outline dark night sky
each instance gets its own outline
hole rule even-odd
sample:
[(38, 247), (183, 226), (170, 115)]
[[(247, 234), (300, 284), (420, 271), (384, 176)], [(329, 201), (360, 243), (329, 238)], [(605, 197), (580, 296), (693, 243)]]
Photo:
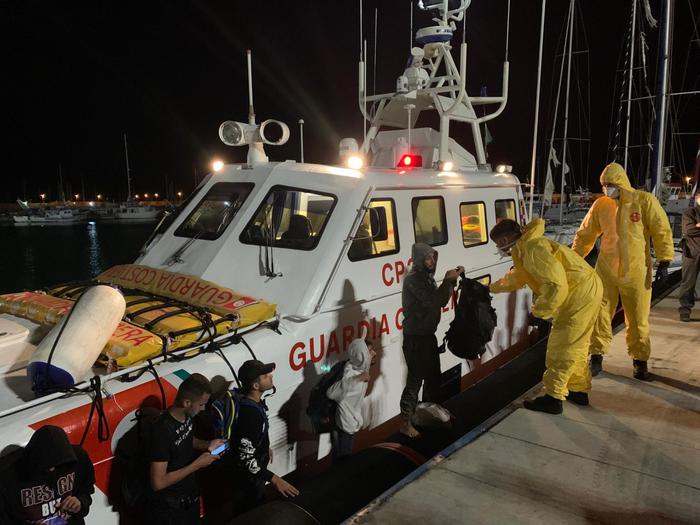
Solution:
[[(192, 189), (195, 167), (201, 175), (215, 156), (234, 163), (243, 160), (247, 151), (221, 145), (216, 132), (225, 119), (246, 120), (247, 100), (244, 49), (253, 48), (255, 103), (258, 121), (273, 117), (288, 122), (293, 134), (287, 146), (267, 149), (271, 159), (298, 158), (297, 119), (305, 118), (306, 161), (335, 162), (338, 140), (346, 135), (361, 138), (362, 123), (357, 109), (358, 3), (354, 0), (311, 0), (266, 2), (228, 1), (109, 1), (48, 3), (31, 0), (6, 0), (0, 7), (0, 41), (3, 51), (2, 101), (3, 105), (2, 176), (0, 200), (11, 201), (23, 194), (37, 201), (40, 191), (55, 196), (59, 162), (74, 192), (80, 192), (82, 178), (88, 198), (98, 192), (122, 198), (126, 195), (122, 135), (127, 132), (135, 193), (164, 191), (166, 176), (183, 192)], [(506, 112), (489, 126), (495, 141), (489, 149), (491, 163), (510, 163), (523, 181), (529, 176), (539, 22), (539, 1), (513, 0), (510, 59), (511, 63), (510, 99)], [(615, 69), (627, 22), (628, 0), (587, 0), (581, 3), (590, 51), (591, 119), (591, 172), (595, 178), (606, 160)], [(492, 95), (499, 93), (504, 45), (506, 0), (474, 0), (468, 12), (469, 92), (476, 95), (484, 84)], [(379, 20), (377, 92), (392, 91), (409, 52), (409, 0), (365, 0), (366, 28), (371, 54), (374, 7), (379, 6)], [(549, 127), (553, 61), (568, 4), (565, 0), (549, 0), (541, 122), (542, 130)], [(429, 18), (416, 10), (416, 29)], [(687, 0), (677, 0), (678, 8), (686, 8)], [(652, 48), (657, 44), (655, 33), (649, 37)]]

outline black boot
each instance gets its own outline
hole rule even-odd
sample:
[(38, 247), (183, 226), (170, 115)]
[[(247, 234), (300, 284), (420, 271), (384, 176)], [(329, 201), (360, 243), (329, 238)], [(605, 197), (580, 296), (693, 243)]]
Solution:
[(554, 414), (561, 414), (563, 411), (562, 401), (545, 394), (532, 400), (525, 400), (523, 404), (526, 409)]
[(648, 371), (647, 365), (647, 361), (645, 361), (634, 359), (633, 362), (633, 377), (637, 379), (647, 381), (651, 381), (652, 379), (651, 375)]
[(685, 322), (691, 322), (690, 311), (686, 310), (680, 310), (679, 313), (680, 317), (680, 321)]
[(589, 406), (589, 397), (587, 392), (580, 392), (570, 391), (566, 399), (578, 405), (585, 406)]
[(603, 359), (603, 355), (599, 354), (592, 354), (590, 357), (590, 365), (589, 363), (591, 374), (593, 377), (597, 376), (603, 369), (602, 365)]

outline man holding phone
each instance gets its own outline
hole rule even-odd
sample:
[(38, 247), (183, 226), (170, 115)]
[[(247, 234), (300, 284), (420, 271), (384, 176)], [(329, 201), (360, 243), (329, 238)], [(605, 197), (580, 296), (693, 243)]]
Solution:
[[(197, 414), (205, 407), (211, 393), (211, 388), (208, 380), (200, 374), (192, 374), (180, 385), (174, 404), (170, 407), (153, 423), (150, 453), (150, 481), (153, 492), (149, 507), (150, 515), (150, 525), (193, 525), (199, 523), (200, 513), (200, 495), (195, 472), (210, 465), (220, 457), (213, 453), (223, 444), (223, 440), (204, 441), (194, 437), (192, 419)], [(195, 450), (201, 454), (193, 460)]]

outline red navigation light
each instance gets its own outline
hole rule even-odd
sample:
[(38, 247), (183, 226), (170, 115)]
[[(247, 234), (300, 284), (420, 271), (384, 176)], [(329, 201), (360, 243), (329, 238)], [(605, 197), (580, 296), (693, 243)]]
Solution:
[(400, 159), (397, 167), (409, 168), (412, 167), (422, 167), (422, 156), (414, 154), (404, 154)]

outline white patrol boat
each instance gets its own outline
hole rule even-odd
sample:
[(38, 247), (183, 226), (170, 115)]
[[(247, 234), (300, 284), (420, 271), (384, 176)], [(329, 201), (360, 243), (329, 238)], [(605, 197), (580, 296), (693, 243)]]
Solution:
[[(434, 25), (418, 30), (409, 66), (399, 77), (395, 93), (366, 97), (364, 60), (360, 61), (359, 102), (368, 124), (362, 145), (351, 139), (342, 140), (340, 166), (268, 161), (262, 145), (282, 143), (290, 136), (287, 126), (274, 120), (256, 124), (251, 102), (248, 123), (224, 122), (219, 133), (225, 144), (249, 146), (248, 163), (228, 165), (207, 178), (174, 216), (161, 222), (135, 264), (112, 268), (96, 279), (121, 289), (126, 302), (110, 298), (109, 304), (126, 310), (122, 320), (89, 369), (70, 355), (72, 345), (56, 343), (37, 371), (37, 349), (51, 326), (100, 320), (66, 317), (72, 306), (93, 283), (70, 283), (36, 293), (8, 294), (0, 299), (0, 448), (26, 443), (34, 430), (47, 423), (63, 426), (73, 443), (82, 443), (95, 464), (97, 492), (87, 522), (103, 524), (119, 522), (107, 496), (113, 483), (112, 460), (117, 441), (134, 423), (134, 413), (141, 405), (170, 405), (181, 380), (194, 372), (233, 379), (233, 370), (252, 357), (275, 364), (276, 393), (268, 399), (275, 474), (283, 475), (323, 459), (330, 451), (328, 435), (314, 436), (305, 411), (310, 390), (333, 363), (343, 359), (349, 343), (356, 337), (371, 338), (379, 350), (363, 412), (366, 427), (359, 435), (358, 444), (380, 439), (398, 428), (399, 400), (407, 373), (402, 352), (401, 283), (411, 267), (411, 246), (418, 241), (432, 245), (439, 253), (436, 277), (440, 279), (446, 270), (463, 264), (467, 276), (487, 282), (500, 278), (511, 266), (511, 259), (501, 259), (487, 232), (503, 217), (525, 222), (525, 208), (519, 180), (505, 166), (494, 170), (486, 163), (479, 124), (499, 115), (507, 102), (508, 62), (504, 63), (502, 96), (473, 98), (466, 93), (466, 43), (459, 47), (459, 68), (452, 57), (450, 41), (471, 0), (421, 2), (421, 7), (435, 12)], [(530, 293), (525, 290), (494, 297), (499, 326), (481, 359), (467, 362), (445, 352), (440, 357), (446, 386), (459, 390), (488, 374), (527, 347)], [(36, 398), (33, 389), (52, 390), (39, 379), (51, 377), (58, 364), (77, 384), (55, 383), (53, 392)], [(473, 155), (448, 136), (451, 125), (473, 130)], [(430, 110), (439, 114), (440, 130), (413, 127), (420, 113)], [(440, 340), (453, 317), (454, 300), (444, 309), (437, 335)], [(489, 105), (494, 110), (477, 118), (475, 105)], [(92, 341), (79, 341), (81, 349)]]

